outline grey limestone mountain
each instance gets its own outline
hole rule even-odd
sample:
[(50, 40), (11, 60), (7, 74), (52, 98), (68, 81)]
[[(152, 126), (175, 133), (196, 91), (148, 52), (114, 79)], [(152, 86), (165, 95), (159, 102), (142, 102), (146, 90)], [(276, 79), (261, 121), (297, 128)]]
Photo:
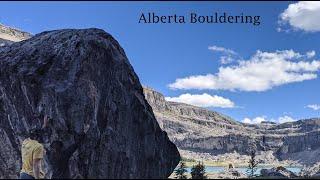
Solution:
[(119, 43), (110, 35), (102, 30), (96, 29), (67, 29), (44, 32), (36, 35), (29, 39), (0, 48), (0, 178), (17, 178), (21, 166), (20, 147), (29, 129), (35, 126), (41, 127), (42, 120), (34, 116), (46, 114), (52, 118), (50, 128), (53, 134), (44, 141), (62, 140), (66, 147), (73, 143), (75, 135), (84, 132), (85, 127), (89, 127), (86, 137), (82, 140), (81, 145), (70, 161), (70, 166), (72, 177), (83, 178), (165, 178), (170, 175), (180, 160), (180, 156), (176, 147), (169, 139), (166, 132), (162, 130), (157, 122), (150, 106), (145, 99), (142, 86)]
[(0, 47), (4, 47), (3, 46), (12, 44), (13, 42), (17, 42), (28, 39), (29, 38), (33, 36), (29, 33), (19, 30), (18, 29), (6, 26), (0, 23)]
[(150, 88), (144, 87), (144, 93), (146, 98), (152, 107), (158, 121), (162, 128), (168, 133), (169, 137), (178, 147), (182, 157), (189, 159), (206, 160), (219, 162), (242, 163), (247, 163), (249, 149), (255, 146), (260, 163), (273, 164), (282, 164), (309, 165), (320, 161), (320, 119), (314, 119), (302, 120), (280, 124), (270, 123), (267, 122), (259, 124), (249, 124), (241, 123), (219, 113), (202, 108), (180, 103), (166, 101), (163, 95)]

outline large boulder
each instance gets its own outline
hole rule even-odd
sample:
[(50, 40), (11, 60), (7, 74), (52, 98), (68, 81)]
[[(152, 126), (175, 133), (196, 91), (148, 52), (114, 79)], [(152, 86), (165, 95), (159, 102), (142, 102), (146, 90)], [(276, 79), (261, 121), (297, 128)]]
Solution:
[(294, 173), (284, 167), (280, 166), (278, 167), (277, 167), (269, 169), (261, 169), (261, 171), (260, 172), (262, 177), (269, 178), (297, 178), (298, 176)]
[(102, 30), (96, 29), (87, 29), (81, 30), (67, 29), (40, 33), (30, 39), (7, 46), (0, 49), (0, 178), (16, 178), (21, 168), (20, 147), (27, 131), (34, 126), (41, 126), (43, 120), (34, 118), (34, 114), (46, 114), (52, 117), (50, 128), (52, 132), (46, 142), (59, 139), (67, 146), (73, 143), (75, 134), (83, 132), (85, 127), (89, 127), (86, 137), (82, 141), (81, 146), (71, 159), (70, 168), (73, 177), (84, 178), (164, 178), (170, 175), (180, 160), (179, 152), (176, 147), (168, 138), (166, 132), (162, 131), (155, 118), (151, 108), (144, 97), (142, 88), (138, 78), (128, 60), (124, 51), (113, 37)]

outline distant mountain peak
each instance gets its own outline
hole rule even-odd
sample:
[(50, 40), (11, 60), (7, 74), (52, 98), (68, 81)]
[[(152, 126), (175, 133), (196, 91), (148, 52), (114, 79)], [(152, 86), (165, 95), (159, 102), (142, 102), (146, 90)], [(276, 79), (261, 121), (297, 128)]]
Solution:
[(0, 46), (3, 46), (10, 43), (22, 41), (28, 39), (32, 37), (32, 34), (29, 33), (18, 29), (16, 28), (11, 27), (4, 25), (0, 23)]

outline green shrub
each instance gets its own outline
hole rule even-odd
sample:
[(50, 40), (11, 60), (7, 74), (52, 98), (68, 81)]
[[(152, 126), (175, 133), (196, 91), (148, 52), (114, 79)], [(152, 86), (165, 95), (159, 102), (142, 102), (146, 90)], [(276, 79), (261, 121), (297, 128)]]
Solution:
[(204, 163), (203, 165), (203, 161), (202, 163), (198, 162), (198, 164), (192, 167), (191, 171), (191, 175), (192, 179), (207, 179), (205, 168)]
[(181, 161), (178, 167), (179, 168), (175, 170), (175, 178), (178, 179), (187, 179), (187, 174), (186, 176), (187, 171), (185, 163), (182, 161)]

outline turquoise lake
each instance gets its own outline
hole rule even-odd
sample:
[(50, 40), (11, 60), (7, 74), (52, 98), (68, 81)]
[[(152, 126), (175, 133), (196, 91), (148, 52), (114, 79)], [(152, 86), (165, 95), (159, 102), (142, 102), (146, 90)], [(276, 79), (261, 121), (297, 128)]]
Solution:
[[(223, 172), (226, 168), (227, 167), (211, 166), (206, 166), (206, 172), (209, 173), (214, 173)], [(301, 167), (284, 167), (287, 169), (295, 173), (295, 174), (299, 174), (301, 170)], [(234, 168), (237, 170), (242, 173), (246, 174), (246, 172), (247, 168), (245, 167), (237, 167), (239, 168)], [(269, 169), (273, 167), (268, 167), (262, 166), (264, 167), (258, 167), (256, 173), (257, 175), (261, 175), (260, 174), (261, 169)], [(191, 167), (187, 168), (189, 174), (191, 172), (191, 168), (189, 168)]]

